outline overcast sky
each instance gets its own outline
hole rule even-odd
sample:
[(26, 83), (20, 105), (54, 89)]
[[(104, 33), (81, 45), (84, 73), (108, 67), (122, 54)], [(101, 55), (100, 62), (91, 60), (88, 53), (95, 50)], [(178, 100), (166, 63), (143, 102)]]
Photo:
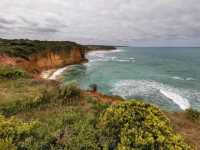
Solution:
[(47, 40), (67, 40), (79, 42), (86, 44), (114, 44), (121, 45), (144, 46), (200, 46), (200, 0), (0, 0), (0, 37), (5, 38), (25, 38)]

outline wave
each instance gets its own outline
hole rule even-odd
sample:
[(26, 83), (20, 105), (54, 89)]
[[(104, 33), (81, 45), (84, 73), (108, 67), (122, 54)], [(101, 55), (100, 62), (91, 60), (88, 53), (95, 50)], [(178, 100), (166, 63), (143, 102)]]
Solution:
[(130, 58), (121, 58), (114, 56), (109, 56), (102, 54), (98, 54), (100, 55), (95, 55), (95, 57), (91, 57), (89, 58), (89, 62), (129, 62), (133, 63), (137, 60), (136, 59), (132, 57)]
[(183, 80), (190, 81), (194, 81), (195, 79), (191, 77), (183, 78), (178, 76), (174, 76), (170, 78), (177, 80), (180, 80), (185, 81)]
[(185, 110), (191, 107), (191, 106), (187, 99), (182, 97), (182, 96), (179, 95), (175, 93), (167, 91), (161, 90), (160, 91), (161, 93), (173, 101), (175, 102), (173, 103), (176, 103), (181, 109)]
[(131, 58), (117, 59), (113, 60), (115, 61), (120, 62), (132, 62), (132, 63), (136, 62), (136, 59), (131, 57)]
[(42, 77), (40, 78), (47, 79), (52, 75), (55, 70), (54, 69), (50, 69), (52, 70), (43, 71), (40, 76)]
[(195, 79), (191, 77), (188, 77), (184, 80), (190, 81), (194, 81)]
[(129, 62), (133, 63), (137, 60), (136, 59), (132, 57), (128, 58), (122, 58), (115, 56), (116, 53), (123, 52), (123, 50), (121, 49), (116, 49), (118, 50), (104, 51), (105, 50), (99, 51), (93, 51), (88, 53), (86, 57), (89, 59), (89, 62), (110, 62), (108, 61), (113, 62)]
[(123, 50), (121, 49), (117, 49), (115, 50), (106, 50), (96, 51), (92, 51), (88, 53), (86, 57), (98, 56), (98, 57), (102, 56), (102, 58), (105, 54), (116, 53), (123, 52)]
[(116, 57), (103, 57), (105, 58), (100, 58), (92, 59), (88, 62), (131, 62), (132, 63), (136, 62), (135, 58), (134, 60), (132, 59), (126, 58), (128, 59), (120, 59)]
[(183, 78), (178, 76), (174, 76), (170, 78), (173, 78), (171, 79), (180, 80), (186, 80)]
[(67, 67), (64, 67), (56, 70), (48, 79), (52, 80), (56, 80), (64, 71), (68, 69), (68, 65)]
[(108, 57), (96, 58), (90, 59), (89, 62), (126, 62), (135, 63), (136, 61), (136, 59), (132, 59), (128, 58), (120, 59), (116, 57), (110, 57), (106, 56)]
[[(125, 98), (139, 98), (144, 99), (162, 106), (163, 105), (167, 105), (169, 108), (171, 104), (172, 105), (176, 104), (180, 109), (184, 110), (190, 108), (191, 106), (189, 99), (186, 97), (192, 97), (191, 93), (190, 92), (192, 91), (187, 91), (183, 89), (180, 89), (176, 88), (157, 82), (153, 81), (141, 80), (120, 80), (114, 84), (112, 89), (111, 90), (112, 94), (115, 95), (119, 95)], [(194, 95), (192, 96), (197, 98), (198, 95)], [(199, 94), (199, 92), (196, 93)]]
[(98, 56), (100, 57), (96, 57), (92, 59), (90, 59), (90, 62), (100, 62), (113, 61), (117, 59), (118, 58), (114, 56), (110, 57), (108, 56), (104, 57)]

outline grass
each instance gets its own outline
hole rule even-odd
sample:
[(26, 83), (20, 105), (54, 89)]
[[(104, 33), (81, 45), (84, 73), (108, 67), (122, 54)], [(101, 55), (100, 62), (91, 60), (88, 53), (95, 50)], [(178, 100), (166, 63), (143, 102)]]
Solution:
[(188, 117), (189, 118), (193, 121), (198, 122), (200, 122), (200, 112), (196, 110), (192, 109), (188, 109), (187, 111), (186, 109), (186, 113)]
[(38, 108), (45, 107), (52, 104), (61, 105), (65, 105), (69, 106), (74, 105), (78, 105), (80, 102), (82, 96), (81, 92), (82, 92), (78, 87), (77, 85), (72, 84), (65, 86), (58, 86), (46, 87), (46, 89), (43, 89), (37, 93), (39, 93), (39, 95), (34, 97), (29, 97), (23, 98), (24, 100), (19, 99), (11, 102), (9, 103), (4, 104), (0, 106), (0, 113), (4, 114), (2, 115), (10, 116), (16, 114), (20, 112), (26, 112), (31, 111)]
[(192, 118), (188, 116), (188, 112), (187, 111), (185, 112), (167, 112), (165, 113), (170, 120), (171, 124), (172, 124), (173, 128), (176, 132), (181, 134), (186, 140), (190, 145), (192, 145), (195, 150), (199, 150), (200, 148), (200, 123), (191, 119)]
[(40, 92), (41, 89), (44, 89), (45, 84), (43, 84), (38, 81), (33, 80), (29, 74), (25, 71), (19, 68), (17, 68), (13, 66), (0, 66), (0, 104), (9, 103), (13, 101), (18, 101), (34, 98), (38, 96)]
[(48, 85), (43, 83), (43, 82), (36, 81), (31, 79), (18, 79), (16, 80), (0, 80), (0, 100), (0, 105), (16, 101), (21, 101), (29, 99), (34, 99), (34, 98), (39, 96), (44, 89), (48, 87)]

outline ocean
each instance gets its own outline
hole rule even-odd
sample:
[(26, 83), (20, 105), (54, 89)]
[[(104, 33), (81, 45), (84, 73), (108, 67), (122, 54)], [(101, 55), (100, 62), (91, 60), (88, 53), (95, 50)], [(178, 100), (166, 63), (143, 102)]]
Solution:
[(172, 111), (179, 111), (187, 109), (191, 107), (200, 110), (200, 48), (186, 48), (176, 47), (172, 48), (162, 47), (147, 47), (143, 48), (139, 47), (118, 47), (117, 50), (107, 51), (93, 51), (88, 53), (87, 56), (89, 62), (85, 64), (69, 66), (63, 73), (64, 81), (66, 83), (73, 81), (78, 82), (83, 89), (88, 89), (91, 84), (97, 84), (100, 92), (110, 95), (117, 95), (127, 99), (128, 100), (135, 99), (139, 101), (143, 101), (154, 104), (165, 110)]

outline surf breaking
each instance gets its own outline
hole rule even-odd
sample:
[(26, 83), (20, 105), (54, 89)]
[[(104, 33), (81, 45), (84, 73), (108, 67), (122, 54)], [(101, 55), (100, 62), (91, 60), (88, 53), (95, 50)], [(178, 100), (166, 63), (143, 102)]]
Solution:
[(191, 106), (188, 99), (183, 97), (179, 93), (183, 92), (182, 91), (167, 85), (157, 82), (153, 81), (139, 80), (121, 80), (117, 82), (114, 85), (113, 89), (111, 90), (113, 95), (119, 95), (125, 98), (135, 98), (139, 97), (140, 98), (144, 98), (148, 100), (151, 99), (155, 100), (151, 102), (155, 103), (159, 103), (157, 102), (161, 99), (163, 99), (163, 103), (167, 101), (165, 100), (169, 100), (171, 101), (179, 107), (180, 109), (185, 110), (190, 108)]

